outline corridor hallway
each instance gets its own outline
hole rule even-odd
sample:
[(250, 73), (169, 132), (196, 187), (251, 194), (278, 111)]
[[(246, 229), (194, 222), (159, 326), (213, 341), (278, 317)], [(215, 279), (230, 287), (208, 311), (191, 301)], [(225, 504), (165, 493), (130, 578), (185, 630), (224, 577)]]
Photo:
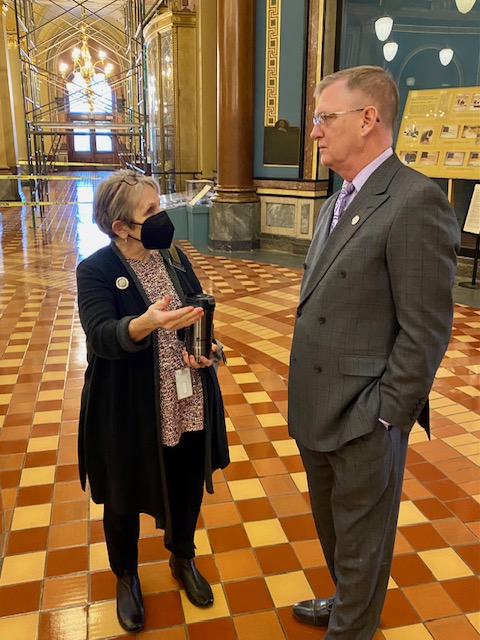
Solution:
[[(51, 200), (80, 203), (51, 206), (33, 230), (29, 208), (1, 209), (0, 304), (0, 484), (2, 496), (4, 544), (0, 569), (0, 637), (4, 640), (94, 640), (125, 637), (115, 615), (115, 578), (109, 570), (102, 526), (102, 507), (92, 503), (80, 488), (77, 470), (76, 436), (79, 401), (85, 367), (85, 339), (77, 314), (75, 272), (77, 262), (107, 241), (91, 224), (92, 174), (82, 180), (51, 182)], [(297, 600), (331, 595), (333, 588), (315, 532), (309, 507), (306, 480), (296, 445), (288, 436), (286, 421), (288, 356), (302, 270), (246, 259), (205, 255), (181, 241), (205, 289), (217, 298), (216, 333), (225, 345), (229, 364), (220, 366), (232, 463), (224, 472), (215, 472), (215, 493), (205, 497), (196, 537), (198, 566), (213, 585), (214, 607), (203, 611), (192, 606), (170, 574), (162, 539), (151, 518), (142, 515), (139, 572), (146, 604), (146, 625), (141, 637), (150, 640), (287, 640), (321, 639), (325, 632), (294, 621), (290, 605)], [(433, 441), (429, 442), (418, 425), (411, 434), (393, 568), (381, 625), (374, 640), (473, 640), (480, 637), (479, 586), (480, 538), (480, 310), (456, 304), (453, 336), (431, 394)]]

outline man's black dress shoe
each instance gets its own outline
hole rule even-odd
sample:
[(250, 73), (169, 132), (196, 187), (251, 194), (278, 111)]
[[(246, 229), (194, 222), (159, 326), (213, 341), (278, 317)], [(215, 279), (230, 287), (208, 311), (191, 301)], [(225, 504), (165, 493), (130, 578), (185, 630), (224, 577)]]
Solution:
[(123, 629), (131, 633), (135, 633), (141, 631), (144, 625), (144, 609), (142, 596), (138, 576), (126, 570), (122, 577), (117, 577), (117, 614), (119, 622)]
[(185, 588), (186, 594), (191, 603), (199, 607), (208, 607), (212, 605), (214, 600), (212, 590), (206, 579), (198, 572), (193, 559), (186, 559), (171, 555), (169, 563), (173, 577)]
[(331, 611), (334, 601), (334, 597), (326, 599), (313, 599), (299, 602), (293, 605), (293, 615), (301, 622), (315, 626), (328, 626)]

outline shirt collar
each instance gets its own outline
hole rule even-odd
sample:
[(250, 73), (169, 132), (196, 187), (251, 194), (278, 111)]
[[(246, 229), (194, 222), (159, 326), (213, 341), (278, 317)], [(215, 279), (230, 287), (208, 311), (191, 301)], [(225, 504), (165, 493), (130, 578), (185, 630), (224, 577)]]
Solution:
[(352, 181), (355, 188), (355, 193), (358, 193), (364, 185), (368, 179), (381, 164), (386, 161), (389, 157), (393, 155), (393, 151), (392, 147), (389, 147), (370, 163), (361, 170), (355, 177)]

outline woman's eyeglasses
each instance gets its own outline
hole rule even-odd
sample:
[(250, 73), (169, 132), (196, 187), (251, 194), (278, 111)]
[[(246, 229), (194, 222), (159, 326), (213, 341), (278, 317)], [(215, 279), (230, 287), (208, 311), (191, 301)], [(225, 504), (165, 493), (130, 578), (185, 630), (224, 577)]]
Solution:
[(112, 191), (111, 197), (110, 197), (108, 202), (107, 209), (108, 209), (114, 200), (119, 191), (122, 184), (126, 184), (129, 186), (134, 186), (138, 183), (138, 179), (136, 175), (132, 175), (130, 176), (126, 176), (119, 181), (117, 185)]

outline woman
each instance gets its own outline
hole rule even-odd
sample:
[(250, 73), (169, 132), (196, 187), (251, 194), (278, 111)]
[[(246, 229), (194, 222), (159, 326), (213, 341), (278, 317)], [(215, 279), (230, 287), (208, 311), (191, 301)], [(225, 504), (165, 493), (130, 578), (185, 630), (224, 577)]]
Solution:
[(94, 221), (112, 240), (110, 245), (101, 249), (79, 264), (77, 274), (80, 319), (86, 335), (88, 364), (82, 396), (79, 427), (79, 462), (82, 487), (88, 482), (94, 502), (104, 504), (104, 529), (111, 568), (117, 577), (117, 613), (121, 626), (129, 632), (138, 632), (144, 626), (144, 609), (137, 571), (138, 559), (139, 513), (151, 514), (165, 531), (164, 544), (171, 551), (170, 564), (172, 574), (183, 586), (190, 601), (197, 606), (209, 606), (214, 602), (211, 587), (195, 567), (194, 534), (203, 496), (203, 484), (212, 493), (212, 472), (227, 465), (229, 461), (222, 400), (212, 360), (201, 356), (199, 363), (186, 351), (176, 332), (200, 320), (203, 309), (181, 306), (185, 293), (201, 293), (201, 287), (186, 256), (179, 250), (170, 250), (174, 228), (166, 213), (160, 210), (158, 185), (153, 179), (128, 170), (115, 172), (99, 184), (94, 199)]

